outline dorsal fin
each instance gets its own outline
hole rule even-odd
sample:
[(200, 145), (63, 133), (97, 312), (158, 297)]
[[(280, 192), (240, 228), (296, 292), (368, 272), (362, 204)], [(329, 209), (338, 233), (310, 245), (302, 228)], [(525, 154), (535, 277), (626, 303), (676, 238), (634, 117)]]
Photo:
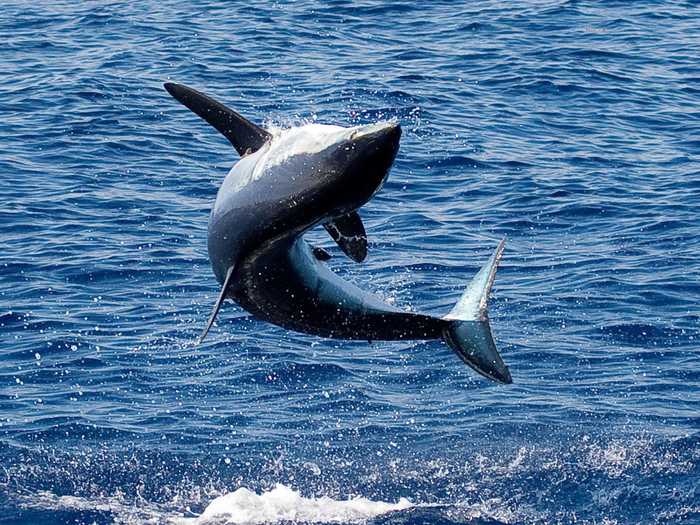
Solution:
[(340, 217), (338, 217), (324, 224), (326, 230), (336, 242), (346, 255), (356, 262), (361, 262), (366, 258), (367, 252), (367, 239), (364, 226), (358, 213), (355, 211)]
[(210, 97), (184, 85), (173, 83), (165, 83), (164, 87), (173, 97), (211, 125), (227, 138), (241, 156), (257, 150), (272, 137), (267, 131), (246, 119), (236, 112)]

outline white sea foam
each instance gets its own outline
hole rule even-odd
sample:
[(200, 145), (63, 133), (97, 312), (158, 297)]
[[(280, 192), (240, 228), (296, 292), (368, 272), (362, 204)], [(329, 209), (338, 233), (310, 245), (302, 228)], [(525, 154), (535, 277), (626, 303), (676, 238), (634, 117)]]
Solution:
[(257, 494), (245, 488), (241, 488), (231, 493), (219, 497), (212, 501), (198, 518), (181, 520), (181, 524), (201, 525), (226, 524), (247, 525), (282, 522), (290, 522), (324, 523), (343, 522), (359, 523), (384, 513), (411, 508), (412, 504), (403, 497), (396, 503), (374, 501), (361, 497), (344, 500), (336, 500), (325, 496), (317, 498), (305, 498), (298, 492), (284, 485), (279, 484), (268, 492)]
[(130, 502), (119, 496), (88, 498), (73, 496), (59, 496), (49, 492), (39, 492), (21, 497), (21, 506), (25, 508), (108, 512), (114, 516), (114, 523), (127, 525), (138, 524), (207, 525), (241, 525), (272, 524), (281, 522), (326, 523), (361, 523), (376, 516), (389, 512), (411, 508), (413, 504), (403, 497), (396, 503), (374, 501), (361, 497), (344, 500), (336, 500), (329, 497), (305, 498), (299, 492), (279, 483), (274, 489), (258, 494), (246, 488), (240, 488), (233, 492), (214, 499), (198, 517), (184, 517), (182, 513), (168, 509), (168, 504), (150, 504), (144, 501)]

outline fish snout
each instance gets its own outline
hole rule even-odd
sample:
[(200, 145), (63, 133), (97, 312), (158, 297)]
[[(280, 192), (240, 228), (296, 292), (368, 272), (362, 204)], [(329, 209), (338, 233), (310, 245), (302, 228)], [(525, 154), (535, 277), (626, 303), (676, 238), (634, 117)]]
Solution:
[(343, 183), (347, 196), (352, 201), (350, 207), (354, 209), (366, 203), (382, 186), (388, 175), (390, 169), (398, 152), (401, 134), (401, 128), (398, 122), (390, 121), (364, 126), (356, 129), (350, 136), (345, 148), (349, 152), (348, 167), (344, 170)]

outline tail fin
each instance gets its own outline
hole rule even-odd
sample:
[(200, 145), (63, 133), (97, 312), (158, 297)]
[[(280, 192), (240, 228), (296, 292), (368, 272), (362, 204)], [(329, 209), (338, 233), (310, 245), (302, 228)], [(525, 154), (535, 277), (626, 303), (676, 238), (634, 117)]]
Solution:
[(448, 325), (443, 331), (443, 339), (465, 363), (482, 375), (492, 380), (506, 384), (512, 383), (512, 378), (508, 368), (503, 361), (497, 350), (488, 319), (487, 303), (496, 272), (506, 241), (502, 240), (491, 257), (476, 275), (456, 305), (444, 319), (448, 321)]

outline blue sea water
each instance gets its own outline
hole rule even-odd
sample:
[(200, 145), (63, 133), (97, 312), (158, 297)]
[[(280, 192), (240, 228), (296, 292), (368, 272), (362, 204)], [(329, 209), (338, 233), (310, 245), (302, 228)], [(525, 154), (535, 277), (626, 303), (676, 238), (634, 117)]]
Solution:
[[(633, 524), (700, 523), (700, 60), (700, 12), (695, 2), (490, 1), (469, 3), (396, 1), (254, 2), (191, 1), (7, 2), (0, 6), (0, 190), (4, 199), (0, 219), (0, 523), (206, 523), (216, 497), (232, 522), (366, 522), (376, 524)], [(206, 256), (206, 222), (218, 186), (237, 157), (228, 142), (162, 90), (169, 79), (202, 89), (255, 121), (284, 127), (310, 122), (351, 125), (396, 117), (404, 129), (400, 152), (387, 184), (361, 212), (370, 238), (369, 258), (361, 265), (350, 262), (321, 230), (309, 236), (333, 254), (332, 267), (345, 278), (405, 308), (444, 314), (502, 237), (509, 239), (492, 297), (491, 323), (515, 384), (501, 387), (474, 375), (442, 342), (345, 342), (300, 335), (260, 322), (228, 302), (204, 345), (192, 346), (219, 290)]]

